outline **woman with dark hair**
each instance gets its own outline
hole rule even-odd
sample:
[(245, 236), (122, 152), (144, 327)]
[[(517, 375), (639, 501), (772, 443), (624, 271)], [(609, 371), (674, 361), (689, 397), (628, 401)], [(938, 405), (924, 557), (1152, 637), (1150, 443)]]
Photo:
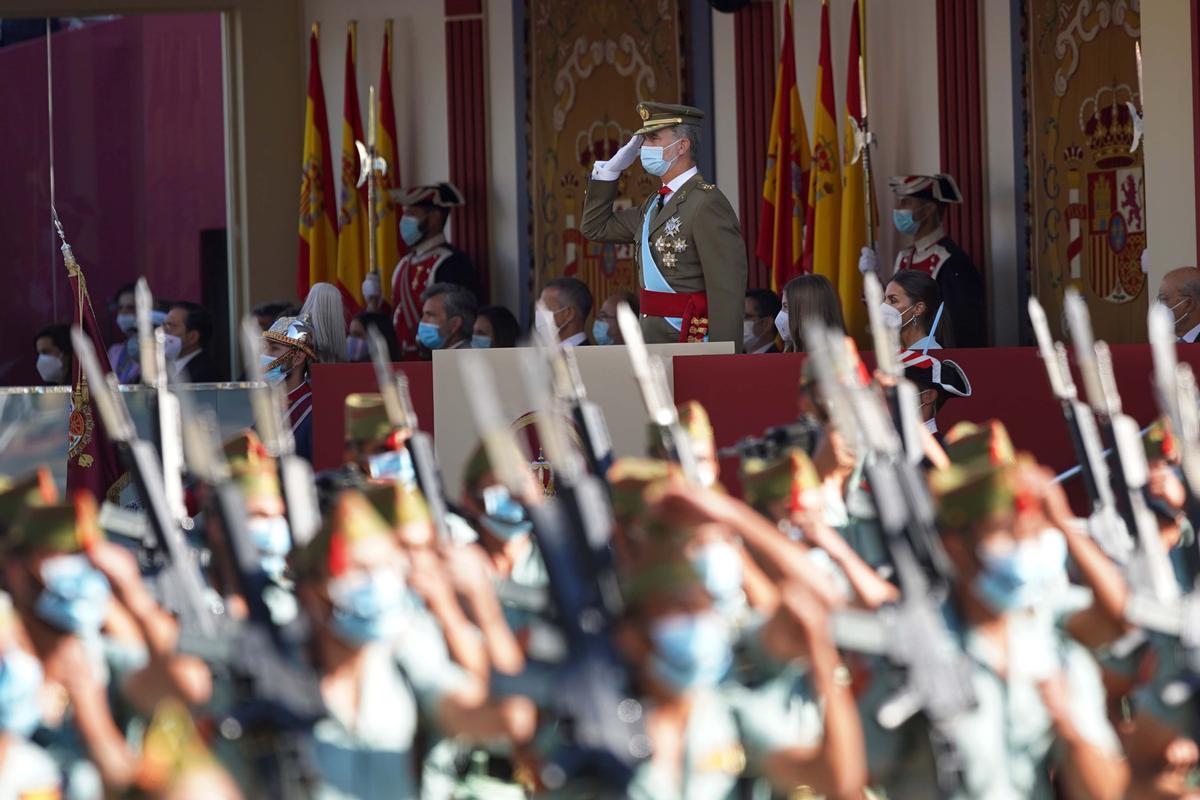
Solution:
[(782, 308), (776, 318), (776, 327), (784, 341), (784, 352), (801, 352), (805, 350), (803, 339), (803, 324), (809, 320), (818, 320), (828, 327), (846, 331), (837, 293), (829, 280), (820, 274), (807, 274), (795, 277), (785, 285), (782, 295)]
[(478, 312), (474, 325), (471, 346), (476, 349), (515, 347), (520, 331), (516, 317), (504, 306), (488, 306)]
[(898, 320), (901, 350), (919, 350), (942, 349), (935, 336), (940, 314), (942, 299), (937, 282), (926, 273), (916, 270), (901, 270), (895, 274), (885, 288), (883, 308), (884, 314)]
[(46, 385), (70, 385), (73, 378), (73, 351), (69, 333), (69, 326), (65, 324), (54, 324), (45, 327), (38, 332), (33, 341), (37, 355), (37, 371)]
[(380, 312), (364, 311), (355, 316), (350, 322), (347, 339), (347, 353), (349, 362), (365, 362), (371, 360), (367, 343), (368, 331), (373, 328), (380, 332), (387, 344), (390, 361), (400, 361), (399, 347), (390, 315)]

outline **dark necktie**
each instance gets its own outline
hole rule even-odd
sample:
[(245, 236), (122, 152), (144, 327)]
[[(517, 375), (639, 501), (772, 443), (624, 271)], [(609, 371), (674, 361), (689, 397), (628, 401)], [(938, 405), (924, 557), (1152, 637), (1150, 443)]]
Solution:
[(665, 204), (672, 190), (667, 186), (665, 185), (659, 188), (658, 193), (659, 197), (658, 198), (656, 211), (661, 211)]

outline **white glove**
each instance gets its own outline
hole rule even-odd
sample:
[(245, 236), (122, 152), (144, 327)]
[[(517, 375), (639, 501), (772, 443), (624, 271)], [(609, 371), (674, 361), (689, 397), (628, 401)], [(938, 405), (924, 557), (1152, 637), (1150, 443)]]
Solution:
[(1143, 249), (1143, 251), (1140, 256), (1140, 262), (1141, 270), (1144, 274), (1148, 274), (1149, 270), (1148, 247)]
[(593, 178), (606, 181), (617, 180), (622, 172), (638, 159), (643, 136), (634, 134), (628, 142), (619, 149), (612, 159), (605, 161), (599, 161), (595, 162), (592, 173)]
[(878, 272), (879, 268), (879, 259), (874, 250), (869, 247), (862, 247), (858, 267), (861, 273), (865, 274), (869, 272)]

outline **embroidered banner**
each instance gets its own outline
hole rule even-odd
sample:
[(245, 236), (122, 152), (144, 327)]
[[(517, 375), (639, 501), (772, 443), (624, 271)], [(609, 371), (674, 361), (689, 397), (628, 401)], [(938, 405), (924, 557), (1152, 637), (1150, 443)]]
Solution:
[(1028, 189), (1032, 291), (1041, 300), (1054, 327), (1062, 334), (1062, 297), (1066, 286), (1077, 286), (1088, 300), (1097, 337), (1114, 342), (1144, 341), (1148, 291), (1139, 260), (1146, 245), (1145, 192), (1141, 145), (1134, 151), (1135, 127), (1141, 108), (1135, 47), (1140, 38), (1140, 3), (1136, 0), (1029, 0), (1026, 8)]
[[(681, 17), (677, 0), (659, 0), (653, 4), (638, 0), (530, 0), (527, 21), (530, 126), (529, 155), (534, 269), (533, 288), (535, 298), (545, 283), (559, 276), (577, 277), (589, 285), (597, 308), (614, 290), (637, 290), (635, 246), (592, 243), (585, 240), (578, 229), (590, 167), (596, 159), (609, 159), (637, 127), (636, 103), (646, 100), (675, 103), (682, 101)], [(635, 163), (620, 178), (619, 206), (638, 205), (660, 182)]]

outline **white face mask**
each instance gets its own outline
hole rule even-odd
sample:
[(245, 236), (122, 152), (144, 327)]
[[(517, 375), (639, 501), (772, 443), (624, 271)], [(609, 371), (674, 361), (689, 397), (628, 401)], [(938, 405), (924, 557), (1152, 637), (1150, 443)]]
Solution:
[[(535, 317), (535, 328), (539, 333), (543, 332), (545, 316), (541, 313), (537, 313)], [(539, 306), (539, 311), (545, 311), (551, 319), (557, 320), (557, 315), (566, 309), (566, 307), (553, 311), (543, 306)], [(556, 324), (557, 326), (553, 332), (555, 334), (560, 333), (567, 323), (565, 322), (561, 324)]]
[(775, 316), (775, 326), (780, 335), (785, 342), (790, 341), (789, 316), (787, 309), (783, 309)]
[(880, 306), (884, 321), (888, 324), (892, 324), (896, 327), (901, 329), (915, 320), (919, 316), (915, 314), (906, 321), (902, 318), (905, 313), (913, 308), (911, 307), (902, 311), (885, 302)]
[(181, 338), (170, 334), (164, 334), (163, 348), (164, 350), (164, 356), (167, 361), (172, 361), (178, 358), (182, 348), (182, 342)]
[(757, 337), (754, 331), (756, 320), (743, 320), (743, 342), (745, 350), (749, 350), (754, 344)]
[(1176, 326), (1186, 318), (1186, 314), (1178, 317), (1175, 314), (1175, 309), (1190, 299), (1185, 297), (1181, 299), (1176, 303), (1168, 308), (1168, 310), (1172, 315), (1173, 325)]
[(45, 383), (50, 384), (58, 384), (62, 382), (63, 378), (64, 368), (60, 357), (47, 354), (39, 354), (36, 365), (39, 374)]

